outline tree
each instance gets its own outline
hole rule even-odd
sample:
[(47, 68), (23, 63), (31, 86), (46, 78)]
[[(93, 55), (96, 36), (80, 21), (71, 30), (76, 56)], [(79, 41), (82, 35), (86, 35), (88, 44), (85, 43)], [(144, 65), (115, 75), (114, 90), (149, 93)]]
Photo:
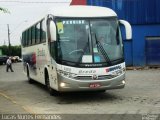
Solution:
[[(10, 55), (13, 56), (20, 56), (21, 58), (21, 46), (19, 45), (17, 46), (11, 46), (10, 51), (11, 49), (10, 53), (12, 53)], [(0, 46), (0, 48), (2, 51), (3, 55), (9, 55), (9, 50), (8, 47), (9, 46), (4, 45), (2, 46)]]
[(8, 9), (0, 7), (0, 11), (4, 12), (5, 13), (10, 13), (10, 11)]

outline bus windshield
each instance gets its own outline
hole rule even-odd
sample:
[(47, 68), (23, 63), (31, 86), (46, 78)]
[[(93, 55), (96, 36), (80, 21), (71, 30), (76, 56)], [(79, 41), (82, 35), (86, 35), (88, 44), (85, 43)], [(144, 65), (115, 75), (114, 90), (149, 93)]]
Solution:
[(100, 63), (105, 63), (112, 64), (112, 60), (113, 61), (120, 59), (123, 59), (122, 39), (117, 18), (90, 18), (86, 19), (80, 18), (82, 19), (57, 18), (56, 21), (58, 36), (57, 44), (58, 56), (57, 56), (60, 61), (63, 61), (83, 64), (84, 63), (95, 63), (93, 64)]

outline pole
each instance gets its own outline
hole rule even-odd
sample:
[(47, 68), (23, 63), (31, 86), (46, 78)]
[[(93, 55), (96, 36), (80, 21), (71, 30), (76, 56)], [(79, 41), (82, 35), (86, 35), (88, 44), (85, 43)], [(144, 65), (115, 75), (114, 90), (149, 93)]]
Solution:
[(4, 44), (2, 45), (6, 45), (6, 41), (4, 39)]
[(8, 41), (9, 45), (8, 47), (9, 53), (9, 57), (11, 54), (11, 48), (10, 37), (10, 33), (9, 24), (7, 24), (8, 32)]

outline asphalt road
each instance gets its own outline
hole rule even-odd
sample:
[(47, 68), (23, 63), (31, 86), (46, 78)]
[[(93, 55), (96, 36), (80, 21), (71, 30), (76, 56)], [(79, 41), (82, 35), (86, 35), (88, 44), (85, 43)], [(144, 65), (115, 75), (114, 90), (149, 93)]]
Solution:
[[(75, 115), (72, 119), (78, 120), (77, 118), (83, 117), (87, 120), (85, 116), (95, 120), (101, 117), (101, 120), (104, 118), (111, 119), (114, 117), (116, 118), (125, 119), (125, 115), (132, 115), (129, 120), (135, 120), (137, 116), (137, 120), (142, 119), (143, 115), (151, 115), (160, 114), (160, 69), (133, 70), (127, 71), (126, 78), (126, 85), (124, 89), (113, 90), (109, 90), (104, 93), (83, 92), (69, 93), (65, 93), (58, 97), (50, 96), (45, 87), (39, 83), (29, 84), (27, 80), (27, 77), (23, 74), (23, 70), (22, 63), (14, 63), (13, 66), (14, 72), (6, 72), (5, 65), (0, 65), (0, 113), (3, 114), (53, 114), (60, 114), (65, 116), (65, 119), (71, 119), (70, 116)], [(156, 120), (157, 116), (152, 116)], [(0, 116), (1, 119), (6, 116)], [(119, 114), (123, 114), (122, 116), (118, 116)]]

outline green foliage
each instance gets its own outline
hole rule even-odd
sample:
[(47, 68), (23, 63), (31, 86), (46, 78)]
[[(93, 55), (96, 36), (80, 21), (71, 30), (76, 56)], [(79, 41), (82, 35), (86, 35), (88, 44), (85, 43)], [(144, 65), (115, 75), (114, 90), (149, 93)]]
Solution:
[(11, 46), (11, 55), (14, 56), (21, 56), (21, 46)]
[(4, 12), (5, 13), (10, 13), (10, 11), (8, 9), (0, 7), (0, 11)]
[(1, 46), (0, 47), (1, 51), (2, 49), (2, 54), (5, 55), (9, 55), (8, 52), (8, 47), (5, 45)]
[[(18, 46), (11, 46), (10, 49), (10, 55), (13, 56), (20, 56), (21, 58), (21, 46), (20, 45)], [(1, 46), (0, 45), (0, 49), (2, 50), (3, 55), (8, 55), (9, 57), (9, 47), (5, 45)]]
[(2, 54), (2, 50), (0, 48), (0, 57)]

